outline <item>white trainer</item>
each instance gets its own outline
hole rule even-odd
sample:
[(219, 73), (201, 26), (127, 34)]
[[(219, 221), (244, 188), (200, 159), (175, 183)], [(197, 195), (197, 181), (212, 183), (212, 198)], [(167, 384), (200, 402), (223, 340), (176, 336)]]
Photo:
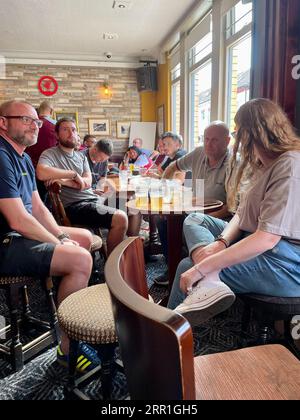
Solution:
[(229, 287), (224, 283), (220, 283), (220, 285), (212, 288), (208, 288), (204, 286), (201, 287), (201, 280), (198, 285), (190, 291), (186, 299), (174, 309), (179, 313), (185, 317), (190, 322), (191, 326), (196, 326), (201, 324), (218, 314), (229, 308), (235, 302), (235, 295)]

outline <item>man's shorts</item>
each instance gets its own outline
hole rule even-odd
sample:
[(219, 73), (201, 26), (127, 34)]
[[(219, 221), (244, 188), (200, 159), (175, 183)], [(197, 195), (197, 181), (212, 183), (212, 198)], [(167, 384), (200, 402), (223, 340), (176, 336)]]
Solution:
[(116, 211), (116, 208), (109, 207), (103, 204), (99, 200), (87, 201), (89, 200), (75, 203), (66, 208), (66, 213), (72, 224), (88, 226), (93, 228), (97, 228), (102, 227), (102, 228), (111, 229), (112, 220), (113, 216)]
[(27, 239), (17, 234), (12, 234), (14, 235), (1, 236), (0, 245), (0, 275), (5, 276), (24, 276), (45, 277), (49, 275), (50, 271), (50, 266), (56, 244), (48, 243), (43, 243), (33, 240)]

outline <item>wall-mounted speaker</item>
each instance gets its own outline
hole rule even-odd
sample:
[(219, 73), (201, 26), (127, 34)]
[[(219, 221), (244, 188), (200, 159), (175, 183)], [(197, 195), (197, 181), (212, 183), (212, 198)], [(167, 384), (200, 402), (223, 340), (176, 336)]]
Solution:
[(151, 66), (145, 66), (138, 69), (137, 70), (137, 79), (138, 91), (142, 92), (143, 91), (157, 91), (158, 89), (157, 76), (157, 67)]

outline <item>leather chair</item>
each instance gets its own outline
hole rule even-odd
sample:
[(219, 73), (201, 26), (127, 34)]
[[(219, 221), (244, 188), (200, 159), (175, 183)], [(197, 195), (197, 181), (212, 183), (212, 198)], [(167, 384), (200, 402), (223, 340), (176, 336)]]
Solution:
[[(39, 280), (36, 278), (23, 276), (21, 277), (6, 277), (0, 275), (0, 288), (6, 290), (7, 299), (7, 303), (9, 310), (10, 324), (3, 327), (0, 331), (0, 354), (10, 361), (15, 372), (22, 369), (25, 361), (26, 361), (48, 347), (58, 342), (59, 332), (55, 306), (52, 291), (53, 286), (51, 277), (41, 279), (42, 285), (45, 291), (50, 318), (49, 322), (42, 321), (33, 316), (30, 307), (27, 288), (34, 282)], [(29, 328), (31, 334), (33, 326), (35, 330), (35, 337), (25, 343), (21, 343), (21, 334), (27, 335)], [(20, 309), (20, 295), (22, 295), (22, 306)]]
[(116, 324), (116, 329), (130, 396), (133, 400), (182, 400), (205, 399), (259, 399), (263, 400), (274, 399), (300, 399), (300, 362), (285, 347), (278, 345), (261, 346), (195, 357), (193, 355), (193, 339), (191, 327), (187, 320), (176, 312), (151, 302), (147, 298), (142, 244), (139, 238), (128, 238), (115, 248), (109, 257), (105, 267), (106, 281), (112, 298), (113, 312)]

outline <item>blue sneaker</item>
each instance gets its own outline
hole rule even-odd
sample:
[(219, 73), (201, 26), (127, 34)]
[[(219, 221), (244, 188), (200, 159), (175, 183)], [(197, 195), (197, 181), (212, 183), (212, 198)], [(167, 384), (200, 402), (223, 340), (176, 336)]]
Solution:
[[(85, 373), (90, 371), (94, 369), (101, 364), (101, 362), (98, 356), (96, 351), (91, 347), (85, 343), (80, 342), (78, 350), (79, 354), (77, 361), (76, 370), (81, 373)], [(68, 367), (69, 361), (69, 356), (64, 354), (61, 349), (60, 344), (57, 348), (57, 362), (64, 367)]]

